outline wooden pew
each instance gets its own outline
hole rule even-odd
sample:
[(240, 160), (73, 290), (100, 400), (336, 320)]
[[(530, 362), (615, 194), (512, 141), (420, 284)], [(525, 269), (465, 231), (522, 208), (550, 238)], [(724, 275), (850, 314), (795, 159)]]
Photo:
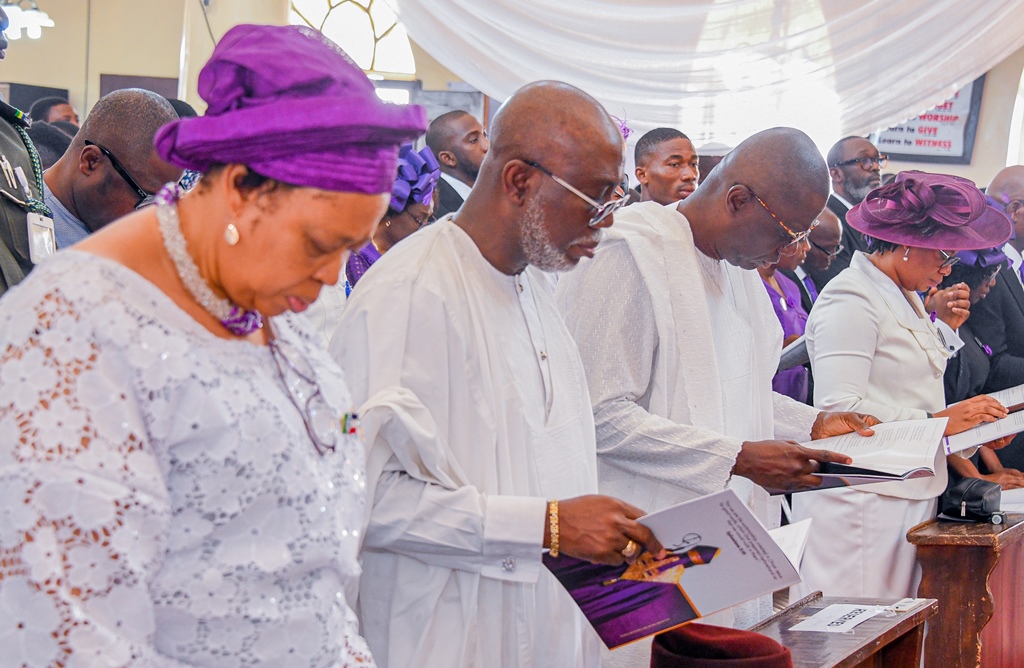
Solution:
[(1024, 564), (1024, 514), (1010, 514), (1002, 525), (931, 520), (913, 528), (907, 534), (908, 540), (917, 546), (917, 558), (922, 567), (922, 580), (917, 596), (939, 599), (939, 613), (930, 623), (925, 645), (925, 665), (944, 668), (1024, 666)]
[(791, 627), (832, 604), (845, 603), (872, 605), (893, 605), (898, 599), (882, 599), (823, 597), (821, 592), (815, 592), (754, 626), (750, 630), (769, 636), (790, 649), (795, 668), (920, 668), (925, 620), (937, 613), (937, 604), (935, 600), (922, 601), (917, 607), (894, 616), (877, 616), (863, 622), (847, 633), (832, 633), (789, 631)]

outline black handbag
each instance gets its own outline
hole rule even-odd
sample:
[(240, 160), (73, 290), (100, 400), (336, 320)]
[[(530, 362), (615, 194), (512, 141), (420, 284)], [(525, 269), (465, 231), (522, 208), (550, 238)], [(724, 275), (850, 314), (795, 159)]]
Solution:
[(1000, 511), (1001, 489), (999, 484), (976, 478), (966, 477), (949, 486), (941, 496), (939, 500), (940, 517), (962, 521), (1003, 523), (1005, 517)]

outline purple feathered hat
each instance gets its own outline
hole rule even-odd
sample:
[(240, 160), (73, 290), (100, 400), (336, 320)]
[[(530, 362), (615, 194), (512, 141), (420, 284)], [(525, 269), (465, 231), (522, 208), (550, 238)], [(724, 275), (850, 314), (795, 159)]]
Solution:
[(871, 191), (864, 200), (847, 213), (846, 222), (861, 233), (879, 240), (906, 246), (944, 250), (974, 250), (1000, 246), (1011, 236), (1012, 224), (1002, 211), (991, 206), (985, 196), (972, 181), (957, 176), (927, 173), (918, 171), (899, 172), (894, 182)]
[(417, 153), (411, 142), (400, 146), (397, 168), (397, 177), (392, 188), (389, 209), (396, 213), (401, 213), (413, 201), (427, 206), (431, 200), (440, 175), (439, 165), (430, 147), (425, 147)]
[(261, 174), (286, 183), (334, 191), (376, 194), (390, 191), (395, 178), (398, 146), (421, 135), (427, 127), (425, 110), (420, 106), (383, 103), (377, 96), (372, 83), (341, 49), (312, 29), (289, 26), (239, 25), (226, 32), (199, 76), (199, 93), (209, 106), (203, 117), (180, 119), (161, 128), (154, 141), (158, 152), (166, 161), (186, 169), (205, 171), (215, 164), (241, 163)]

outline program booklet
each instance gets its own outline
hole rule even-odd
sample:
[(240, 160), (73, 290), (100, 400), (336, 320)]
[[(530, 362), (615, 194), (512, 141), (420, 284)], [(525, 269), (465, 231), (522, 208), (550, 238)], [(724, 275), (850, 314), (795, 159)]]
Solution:
[(809, 357), (805, 335), (801, 335), (782, 350), (778, 367), (776, 373), (809, 363)]
[(673, 628), (744, 601), (782, 589), (800, 581), (797, 570), (764, 528), (732, 490), (728, 489), (647, 515), (638, 521), (649, 527), (669, 553), (660, 561), (644, 551), (633, 565), (610, 566), (592, 563), (565, 555), (556, 558), (545, 554), (543, 561), (574, 599), (606, 645), (612, 649)]
[(943, 435), (947, 422), (946, 418), (895, 421), (874, 426), (875, 436), (866, 437), (853, 433), (818, 440), (801, 444), (808, 448), (828, 450), (849, 456), (853, 460), (851, 464), (842, 464), (830, 462), (822, 463), (819, 475), (824, 479), (820, 489), (935, 476), (934, 465), (937, 452), (943, 443)]
[(1007, 417), (990, 423), (984, 423), (960, 433), (945, 438), (946, 453), (951, 454), (972, 447), (982, 445), (989, 442), (1024, 431), (1024, 396), (1024, 384), (1016, 387), (988, 394), (1011, 412)]

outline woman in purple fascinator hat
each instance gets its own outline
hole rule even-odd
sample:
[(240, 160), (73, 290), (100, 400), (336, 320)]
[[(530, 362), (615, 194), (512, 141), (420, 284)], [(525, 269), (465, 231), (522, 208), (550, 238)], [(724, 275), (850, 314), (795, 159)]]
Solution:
[[(847, 214), (846, 223), (868, 237), (869, 253), (855, 252), (850, 265), (824, 288), (810, 313), (805, 331), (814, 380), (814, 405), (821, 409), (870, 413), (884, 422), (946, 417), (945, 436), (1007, 416), (1006, 408), (990, 397), (981, 395), (947, 407), (942, 379), (949, 358), (964, 345), (955, 331), (969, 315), (969, 289), (961, 285), (947, 294), (943, 317), (927, 309), (920, 293), (931, 293), (949, 274), (960, 258), (956, 253), (1000, 246), (1010, 237), (1011, 223), (1002, 212), (990, 206), (982, 192), (970, 181), (955, 176), (902, 171), (892, 183), (875, 189)], [(814, 517), (815, 523), (802, 564), (803, 586), (839, 596), (897, 597), (914, 596), (919, 578), (915, 547), (905, 540), (907, 529), (936, 515), (936, 499), (947, 486), (945, 451), (936, 445), (933, 477), (823, 490), (794, 497), (793, 507), (796, 518)]]
[(359, 251), (351, 255), (345, 269), (349, 289), (353, 287), (374, 262), (393, 246), (429, 223), (434, 208), (433, 197), (440, 174), (440, 168), (430, 148), (426, 147), (417, 152), (410, 143), (402, 146), (399, 153), (396, 179), (394, 184), (388, 209), (377, 228), (372, 241)]
[(391, 200), (399, 147), (427, 129), (423, 108), (382, 103), (365, 75), (343, 52), (317, 32), (293, 27), (240, 25), (227, 31), (199, 76), (199, 92), (209, 105), (203, 117), (182, 118), (162, 128), (154, 142), (163, 160), (203, 173), (196, 187), (182, 195), (171, 183), (157, 195), (156, 205), (136, 211), (43, 263), (0, 303), (0, 429), (7, 449), (0, 465), (0, 493), (17, 514), (0, 520), (0, 628), (25, 630), (18, 640), (4, 644), (4, 660), (14, 665), (373, 666), (347, 596), (359, 575), (357, 555), (365, 523), (365, 456), (358, 420), (340, 370), (299, 313), (338, 280), (349, 251), (365, 246)]

